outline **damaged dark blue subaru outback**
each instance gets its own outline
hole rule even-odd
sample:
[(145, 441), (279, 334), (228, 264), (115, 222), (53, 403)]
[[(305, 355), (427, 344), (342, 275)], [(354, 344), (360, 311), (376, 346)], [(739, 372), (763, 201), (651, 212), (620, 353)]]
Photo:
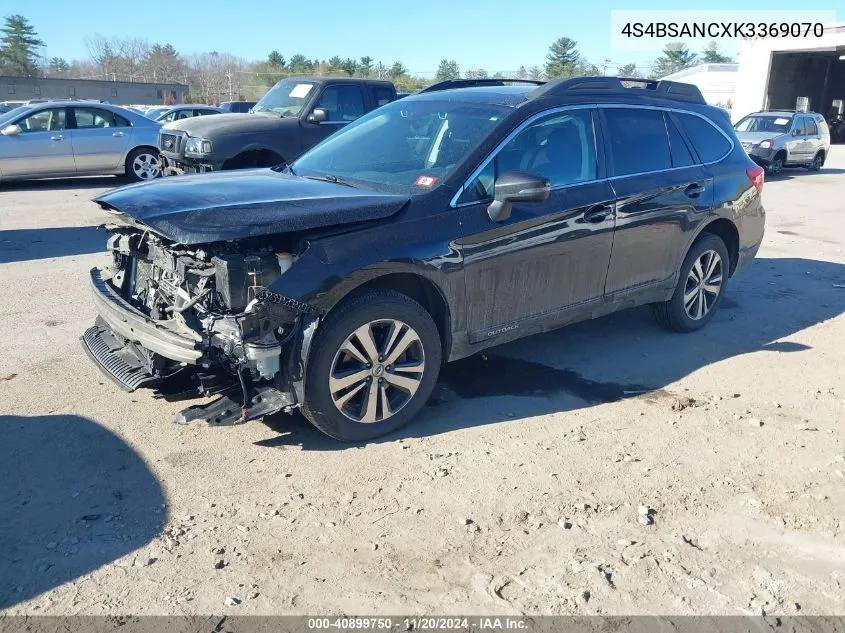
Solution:
[(87, 352), (107, 374), (128, 391), (147, 385), (168, 394), (168, 385), (178, 383), (195, 395), (221, 394), (215, 402), (183, 410), (177, 421), (231, 424), (297, 408), (324, 433), (341, 440), (358, 441), (388, 433), (410, 421), (431, 395), (442, 362), (466, 357), (486, 347), (633, 306), (652, 303), (659, 324), (685, 333), (704, 326), (718, 309), (730, 277), (756, 256), (764, 232), (763, 173), (744, 153), (724, 112), (705, 104), (697, 87), (683, 84), (599, 77), (510, 86), (499, 80), (447, 82), (382, 107), (349, 124), (290, 164), (273, 168), (177, 177), (116, 189), (95, 200), (117, 220), (108, 226), (111, 267), (90, 271), (98, 320), (82, 337)]

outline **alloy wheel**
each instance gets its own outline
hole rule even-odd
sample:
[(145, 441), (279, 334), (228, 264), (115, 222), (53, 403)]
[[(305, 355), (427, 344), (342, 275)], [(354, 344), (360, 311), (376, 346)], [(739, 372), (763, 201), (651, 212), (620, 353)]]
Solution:
[(684, 308), (690, 319), (699, 320), (708, 314), (717, 300), (722, 289), (723, 277), (723, 266), (721, 257), (715, 250), (707, 250), (698, 257), (689, 271), (684, 290)]
[(160, 174), (160, 167), (158, 158), (154, 155), (150, 153), (141, 153), (136, 156), (133, 161), (132, 166), (133, 171), (137, 178), (141, 180), (151, 180), (157, 178)]
[(333, 359), (329, 376), (329, 389), (334, 406), (345, 416), (355, 422), (368, 424), (385, 421), (394, 415), (410, 401), (419, 388), (425, 371), (425, 357), (422, 342), (416, 331), (403, 321), (391, 319), (381, 319), (366, 323), (355, 330), (347, 337)]
[(779, 174), (783, 168), (783, 162), (781, 158), (775, 158), (772, 162), (770, 166), (770, 174), (775, 175)]

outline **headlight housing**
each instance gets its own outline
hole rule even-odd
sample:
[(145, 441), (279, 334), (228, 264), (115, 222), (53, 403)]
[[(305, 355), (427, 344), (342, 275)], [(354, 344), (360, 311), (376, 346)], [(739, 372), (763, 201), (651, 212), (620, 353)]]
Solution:
[(773, 141), (771, 140), (764, 140), (759, 143), (759, 147), (762, 149), (769, 149), (773, 146)]
[(212, 152), (212, 142), (206, 139), (186, 137), (185, 141), (184, 150), (185, 155), (190, 156), (201, 156), (213, 153)]

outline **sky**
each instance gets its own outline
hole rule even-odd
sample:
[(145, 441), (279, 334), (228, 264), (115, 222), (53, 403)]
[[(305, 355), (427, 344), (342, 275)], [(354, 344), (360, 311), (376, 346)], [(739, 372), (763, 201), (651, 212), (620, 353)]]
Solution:
[[(604, 0), (570, 3), (559, 0), (425, 0), (414, 3), (400, 0), (367, 0), (357, 3), (323, 0), (317, 2), (206, 0), (195, 2), (148, 0), (136, 3), (92, 3), (86, 11), (76, 11), (64, 0), (1, 0), (2, 15), (19, 13), (28, 18), (46, 45), (45, 56), (71, 59), (88, 57), (84, 38), (93, 35), (142, 38), (152, 43), (170, 43), (182, 54), (213, 51), (229, 52), (250, 60), (265, 59), (269, 52), (276, 49), (287, 59), (297, 52), (313, 58), (370, 56), (388, 65), (399, 59), (413, 74), (433, 74), (442, 58), (457, 59), (461, 70), (484, 68), (490, 72), (515, 71), (521, 66), (542, 65), (551, 42), (564, 35), (577, 41), (580, 53), (597, 65), (607, 57), (617, 64), (634, 62), (645, 67), (659, 55), (659, 50), (612, 53), (610, 49), (610, 10), (615, 9), (646, 9), (653, 12), (680, 8), (678, 1), (658, 0), (645, 4), (619, 4)], [(684, 2), (683, 9), (760, 9), (760, 2), (711, 0), (705, 3)], [(796, 9), (794, 0), (767, 0), (765, 10)], [(834, 10), (843, 0), (816, 0), (807, 9)], [(723, 51), (734, 56), (738, 49), (737, 40), (721, 40)], [(839, 8), (838, 21), (845, 21), (845, 8)]]

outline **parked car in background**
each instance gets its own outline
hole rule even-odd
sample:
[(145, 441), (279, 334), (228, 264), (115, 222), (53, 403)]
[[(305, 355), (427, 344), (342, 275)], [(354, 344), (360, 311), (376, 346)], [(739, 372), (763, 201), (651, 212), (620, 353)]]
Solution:
[(0, 106), (7, 106), (11, 108), (15, 108), (25, 104), (27, 102), (23, 101), (17, 101), (13, 100), (11, 101), (6, 101), (0, 102)]
[(233, 101), (221, 103), (219, 107), (225, 112), (238, 113), (248, 113), (250, 109), (257, 103), (252, 101)]
[(225, 111), (216, 106), (200, 104), (184, 104), (176, 106), (172, 106), (168, 109), (158, 114), (153, 120), (163, 124), (171, 122), (195, 117), (219, 114)]
[[(126, 390), (165, 381), (176, 372), (195, 376), (198, 394), (229, 384), (235, 390), (215, 403), (185, 410), (180, 418), (224, 425), (298, 407), (315, 426), (338, 440), (361, 441), (393, 431), (410, 421), (432, 394), (441, 365), (501, 343), (631, 307), (652, 304), (659, 324), (682, 333), (703, 328), (718, 311), (730, 278), (754, 258), (764, 234), (763, 170), (748, 158), (723, 112), (706, 104), (696, 85), (642, 80), (635, 89), (612, 77), (583, 77), (539, 85), (462, 87), (460, 81), (387, 104), (356, 120), (285, 167), (172, 178), (104, 193), (95, 200), (125, 224), (111, 229), (112, 269), (91, 271), (91, 286), (99, 321), (82, 337), (91, 357)], [(294, 84), (284, 84), (274, 107), (302, 118), (314, 113), (320, 98), (291, 103), (290, 94), (308, 95)]]
[(159, 115), (169, 110), (173, 106), (153, 106), (145, 111), (144, 116), (151, 119), (151, 120), (155, 120)]
[(64, 101), (20, 106), (0, 116), (0, 181), (19, 179), (82, 175), (111, 174), (125, 175), (132, 180), (149, 180), (160, 176), (160, 170), (156, 145), (160, 124), (127, 109), (112, 105), (85, 101)]
[(827, 122), (822, 115), (812, 112), (780, 111), (763, 111), (750, 114), (742, 118), (734, 127), (743, 148), (756, 163), (766, 168), (768, 173), (777, 174), (785, 167), (802, 166), (812, 171), (818, 171), (824, 164), (830, 150), (831, 138)]
[(174, 122), (161, 131), (159, 146), (163, 160), (163, 175), (269, 166), (292, 160), (317, 143), (366, 113), (396, 99), (395, 88), (391, 82), (347, 77), (298, 77), (281, 80), (258, 101), (249, 114), (228, 113), (217, 116)]
[(8, 112), (13, 109), (13, 108), (14, 107), (1, 104), (0, 105), (0, 114)]

